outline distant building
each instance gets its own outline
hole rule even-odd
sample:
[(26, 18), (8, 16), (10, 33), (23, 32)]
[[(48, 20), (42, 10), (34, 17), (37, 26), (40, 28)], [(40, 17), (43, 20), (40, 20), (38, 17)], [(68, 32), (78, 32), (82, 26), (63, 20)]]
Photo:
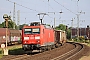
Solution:
[[(79, 28), (79, 36), (82, 36), (86, 39), (90, 39), (90, 27), (88, 25), (87, 28)], [(77, 28), (72, 28), (71, 31), (71, 38), (73, 38), (77, 37)]]

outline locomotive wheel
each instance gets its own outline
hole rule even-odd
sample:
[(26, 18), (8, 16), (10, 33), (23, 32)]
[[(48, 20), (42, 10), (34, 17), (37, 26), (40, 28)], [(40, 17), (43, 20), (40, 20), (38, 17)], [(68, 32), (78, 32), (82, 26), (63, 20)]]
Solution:
[(32, 51), (28, 51), (26, 52), (27, 54), (28, 55), (32, 54)]
[(52, 45), (50, 46), (51, 50), (53, 49)]
[(40, 54), (41, 53), (45, 51), (42, 49), (39, 50)]
[(44, 47), (41, 47), (39, 51), (40, 53), (41, 51), (41, 53), (45, 51)]
[(55, 46), (55, 45), (53, 45), (52, 47), (54, 50)]
[(51, 48), (52, 47), (48, 46), (48, 50), (51, 50)]

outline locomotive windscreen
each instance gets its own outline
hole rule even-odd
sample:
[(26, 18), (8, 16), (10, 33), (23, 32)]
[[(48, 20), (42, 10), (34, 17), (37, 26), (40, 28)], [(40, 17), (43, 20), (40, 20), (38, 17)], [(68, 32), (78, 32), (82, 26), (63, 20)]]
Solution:
[(25, 28), (24, 30), (24, 34), (40, 34), (40, 28)]

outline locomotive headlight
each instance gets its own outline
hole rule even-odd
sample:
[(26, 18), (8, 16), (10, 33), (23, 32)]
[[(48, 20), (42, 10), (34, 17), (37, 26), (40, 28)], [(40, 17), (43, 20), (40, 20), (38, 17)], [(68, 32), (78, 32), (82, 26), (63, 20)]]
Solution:
[(36, 36), (35, 39), (40, 39), (40, 36)]
[(24, 40), (29, 40), (29, 37), (24, 37)]

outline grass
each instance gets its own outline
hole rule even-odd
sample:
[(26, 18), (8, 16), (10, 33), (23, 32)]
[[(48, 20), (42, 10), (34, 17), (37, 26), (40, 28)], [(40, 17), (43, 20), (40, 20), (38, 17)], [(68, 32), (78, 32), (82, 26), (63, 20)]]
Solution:
[[(15, 45), (13, 46), (9, 46), (8, 49), (8, 54), (11, 55), (20, 55), (24, 54), (24, 51), (22, 49), (22, 45)], [(0, 58), (4, 57), (3, 56), (2, 49), (0, 47)]]
[(24, 54), (24, 50), (23, 52), (22, 48), (19, 48), (15, 49), (9, 50), (9, 55), (20, 55)]
[(90, 47), (90, 43), (89, 43), (86, 45)]
[(68, 40), (68, 42), (78, 42), (86, 45), (90, 47), (90, 40)]
[(0, 58), (4, 57), (3, 56), (1, 48), (0, 51)]

